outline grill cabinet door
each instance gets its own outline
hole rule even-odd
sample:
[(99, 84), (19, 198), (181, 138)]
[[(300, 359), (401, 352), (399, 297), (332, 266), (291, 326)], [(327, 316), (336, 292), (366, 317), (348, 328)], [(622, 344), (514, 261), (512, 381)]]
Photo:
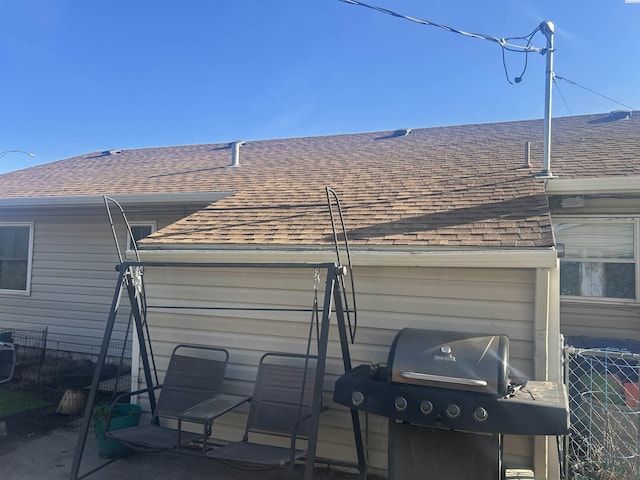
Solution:
[(389, 425), (388, 466), (388, 480), (496, 480), (501, 478), (501, 460), (500, 435), (496, 434), (491, 435), (470, 433), (419, 426), (390, 420)]

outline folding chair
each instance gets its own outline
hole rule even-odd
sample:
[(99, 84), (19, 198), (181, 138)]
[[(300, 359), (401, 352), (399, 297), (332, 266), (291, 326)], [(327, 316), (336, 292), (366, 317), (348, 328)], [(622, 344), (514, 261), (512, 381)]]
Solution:
[[(317, 357), (303, 355), (276, 353), (264, 354), (260, 361), (249, 413), (244, 435), (241, 441), (210, 450), (206, 453), (207, 457), (225, 461), (275, 466), (292, 465), (297, 460), (306, 455), (306, 451), (296, 447), (297, 439), (307, 439), (311, 425), (311, 414)], [(258, 434), (289, 438), (289, 446), (285, 447), (248, 441), (253, 434)]]
[[(153, 389), (160, 388), (157, 404), (150, 424), (144, 424), (116, 430), (109, 430), (109, 419), (107, 423), (105, 437), (115, 439), (134, 449), (143, 450), (161, 450), (174, 449), (195, 442), (202, 442), (203, 451), (207, 448), (207, 440), (211, 434), (213, 420), (240, 404), (250, 399), (250, 397), (222, 393), (222, 387), (229, 356), (227, 349), (197, 345), (182, 344), (174, 347), (163, 384)], [(197, 433), (183, 430), (183, 421), (202, 425), (202, 433)], [(144, 389), (122, 395), (118, 397), (136, 395), (150, 391)], [(174, 425), (161, 425), (161, 419), (165, 424), (172, 423)], [(117, 398), (112, 405), (119, 403)]]

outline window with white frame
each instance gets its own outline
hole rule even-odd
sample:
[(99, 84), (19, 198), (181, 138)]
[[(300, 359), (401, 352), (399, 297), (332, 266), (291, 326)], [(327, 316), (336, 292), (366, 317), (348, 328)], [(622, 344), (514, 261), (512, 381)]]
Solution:
[(638, 259), (638, 218), (608, 219), (565, 218), (555, 219), (554, 230), (557, 245), (564, 251), (560, 266), (560, 294), (567, 297), (587, 297), (603, 299), (628, 300), (638, 300), (638, 280), (639, 276)]
[(0, 223), (0, 293), (28, 293), (30, 290), (31, 262), (33, 239), (33, 224), (27, 223)]
[[(136, 243), (142, 239), (148, 236), (156, 230), (156, 222), (132, 222), (130, 225), (132, 235)], [(133, 246), (131, 237), (127, 235), (127, 250), (133, 250)]]

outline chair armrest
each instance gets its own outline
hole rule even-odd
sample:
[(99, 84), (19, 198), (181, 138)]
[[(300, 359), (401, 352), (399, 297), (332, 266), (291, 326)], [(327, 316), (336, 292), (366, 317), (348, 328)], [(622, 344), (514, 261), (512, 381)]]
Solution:
[(163, 385), (158, 385), (151, 388), (145, 388), (130, 392), (126, 392), (122, 393), (115, 398), (111, 403), (113, 404), (118, 403), (122, 403), (119, 401), (123, 398), (150, 392), (152, 390), (157, 390), (163, 387), (161, 386)]
[(222, 393), (208, 399), (183, 411), (177, 415), (178, 419), (199, 423), (210, 423), (216, 418), (236, 408), (242, 404), (251, 401), (251, 396), (238, 395), (232, 394)]

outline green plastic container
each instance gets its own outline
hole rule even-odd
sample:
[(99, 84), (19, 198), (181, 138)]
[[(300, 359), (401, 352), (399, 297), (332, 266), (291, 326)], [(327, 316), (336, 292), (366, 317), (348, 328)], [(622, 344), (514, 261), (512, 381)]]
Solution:
[[(132, 452), (131, 449), (119, 441), (111, 438), (105, 438), (106, 422), (107, 422), (106, 415), (96, 415), (94, 412), (94, 425), (98, 447), (100, 457), (109, 459), (126, 455)], [(141, 414), (141, 406), (130, 404), (115, 404), (113, 411), (110, 426), (110, 430), (114, 430), (126, 428), (138, 425)]]

